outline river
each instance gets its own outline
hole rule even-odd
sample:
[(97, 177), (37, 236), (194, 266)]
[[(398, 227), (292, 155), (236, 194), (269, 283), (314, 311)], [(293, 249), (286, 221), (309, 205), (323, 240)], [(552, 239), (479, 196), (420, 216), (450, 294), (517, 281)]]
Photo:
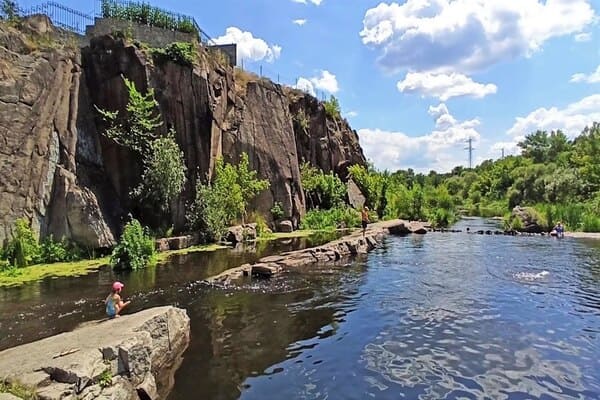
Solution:
[[(422, 236), (388, 237), (382, 247), (345, 265), (316, 267), (302, 272), (287, 273), (268, 281), (254, 281), (237, 288), (216, 289), (197, 282), (205, 269), (200, 260), (182, 262), (139, 273), (125, 282), (137, 308), (170, 303), (186, 308), (191, 318), (191, 341), (169, 399), (400, 399), (600, 399), (600, 241), (567, 238), (494, 236), (459, 233), (433, 233)], [(69, 329), (76, 321), (97, 317), (98, 288), (84, 297), (80, 293), (108, 283), (113, 277), (108, 270), (91, 277), (43, 282), (50, 287), (26, 297), (23, 305), (15, 303), (16, 290), (6, 291), (1, 306), (0, 332), (10, 334), (0, 342), (4, 347), (58, 330)], [(462, 220), (455, 228), (476, 230), (496, 228), (483, 220)], [(12, 303), (20, 316), (12, 321), (5, 317)], [(73, 311), (57, 315), (62, 301)], [(240, 258), (255, 258), (257, 254), (241, 252)]]

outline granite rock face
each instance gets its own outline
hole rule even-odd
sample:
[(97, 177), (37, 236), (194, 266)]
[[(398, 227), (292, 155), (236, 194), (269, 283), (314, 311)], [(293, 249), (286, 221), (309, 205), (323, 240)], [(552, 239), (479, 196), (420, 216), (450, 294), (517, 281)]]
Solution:
[[(25, 24), (25, 33), (0, 23), (0, 241), (9, 237), (16, 218), (27, 217), (42, 236), (67, 237), (91, 248), (112, 246), (129, 214), (141, 219), (146, 226), (173, 225), (177, 233), (185, 230), (187, 208), (194, 197), (197, 180), (207, 181), (213, 177), (216, 160), (220, 157), (229, 162), (238, 162), (243, 152), (248, 154), (251, 168), (257, 171), (259, 177), (270, 181), (270, 188), (262, 193), (247, 209), (264, 215), (269, 223), (274, 223), (270, 211), (275, 202), (281, 203), (285, 218), (296, 228), (306, 209), (305, 198), (300, 179), (300, 164), (305, 161), (327, 172), (334, 171), (345, 180), (348, 165), (367, 164), (355, 133), (344, 119), (327, 117), (321, 102), (306, 94), (216, 63), (207, 49), (201, 47), (194, 65), (177, 63), (164, 57), (155, 57), (144, 47), (107, 35), (93, 38), (83, 50), (62, 31), (53, 27), (47, 18), (36, 17)], [(188, 174), (186, 187), (174, 205), (171, 220), (167, 222), (153, 207), (130, 200), (130, 193), (140, 182), (143, 167), (141, 157), (102, 135), (105, 128), (95, 107), (115, 111), (124, 111), (129, 100), (123, 77), (133, 81), (140, 91), (154, 90), (163, 124), (156, 133), (165, 134), (172, 128), (176, 133), (175, 139), (184, 153)], [(296, 117), (301, 110), (308, 123), (299, 127)]]
[[(23, 34), (4, 24), (0, 26), (0, 242), (9, 237), (15, 220), (24, 217), (30, 220), (35, 230), (43, 235), (67, 236), (85, 246), (106, 247), (114, 244), (113, 234), (105, 220), (105, 213), (95, 197), (103, 182), (94, 175), (86, 174), (82, 164), (92, 165), (96, 172), (102, 171), (103, 165), (95, 156), (94, 152), (86, 154), (85, 150), (96, 145), (96, 128), (85, 115), (80, 114), (81, 108), (90, 108), (81, 85), (83, 77), (79, 49), (61, 43), (59, 34), (45, 17), (38, 16), (26, 21)], [(84, 218), (93, 225), (93, 234), (80, 226), (82, 208), (91, 213)], [(45, 48), (43, 40), (51, 40), (57, 45)], [(79, 215), (69, 214), (67, 203)]]

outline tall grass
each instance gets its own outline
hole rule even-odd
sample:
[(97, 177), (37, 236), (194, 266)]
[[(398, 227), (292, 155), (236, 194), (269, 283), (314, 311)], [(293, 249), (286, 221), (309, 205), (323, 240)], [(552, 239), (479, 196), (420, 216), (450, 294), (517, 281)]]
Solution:
[(360, 224), (360, 217), (358, 211), (347, 207), (340, 207), (327, 210), (319, 210), (317, 209), (307, 212), (301, 223), (301, 229), (320, 230), (334, 230), (338, 228), (347, 228), (358, 227)]
[(539, 204), (534, 207), (536, 211), (543, 215), (549, 230), (556, 225), (559, 221), (563, 223), (567, 230), (575, 231), (594, 232), (600, 232), (600, 215), (596, 214), (589, 206), (583, 203), (574, 203), (570, 204)]

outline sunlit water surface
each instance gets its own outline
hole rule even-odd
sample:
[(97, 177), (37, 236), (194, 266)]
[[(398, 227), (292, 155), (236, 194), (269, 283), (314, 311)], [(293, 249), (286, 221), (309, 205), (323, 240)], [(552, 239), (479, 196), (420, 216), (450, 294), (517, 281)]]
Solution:
[[(327, 265), (286, 274), (269, 281), (246, 282), (240, 288), (214, 289), (198, 282), (209, 265), (188, 260), (180, 266), (174, 264), (131, 277), (132, 295), (139, 308), (170, 303), (186, 308), (192, 323), (191, 341), (169, 399), (452, 399), (600, 399), (600, 242), (566, 238), (493, 236), (461, 233), (433, 233), (422, 236), (388, 237), (383, 246), (367, 256), (337, 265)], [(67, 330), (76, 321), (98, 317), (98, 300), (72, 295), (60, 285), (53, 301), (67, 303), (62, 308), (29, 300), (19, 308), (23, 320), (15, 324), (7, 316), (7, 308), (1, 309), (0, 332), (12, 332), (1, 344), (12, 345), (16, 338), (30, 339), (24, 328), (40, 325), (50, 332), (50, 322), (31, 321), (46, 309), (53, 310), (53, 323)], [(459, 222), (457, 229), (494, 229), (493, 225), (479, 219)], [(114, 276), (96, 276), (103, 286)], [(80, 280), (71, 280), (74, 289)], [(56, 315), (58, 308), (67, 315)], [(244, 260), (257, 257), (245, 255)]]

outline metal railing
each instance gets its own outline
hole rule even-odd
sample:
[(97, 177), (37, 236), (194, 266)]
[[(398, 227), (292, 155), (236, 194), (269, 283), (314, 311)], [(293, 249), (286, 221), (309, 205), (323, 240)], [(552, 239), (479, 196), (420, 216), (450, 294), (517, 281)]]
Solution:
[[(15, 10), (18, 16), (25, 17), (37, 14), (46, 14), (56, 26), (80, 34), (85, 34), (86, 26), (94, 24), (96, 18), (111, 18), (129, 21), (142, 25), (152, 26), (165, 29), (198, 35), (200, 42), (206, 45), (211, 45), (215, 44), (212, 38), (204, 31), (200, 27), (194, 18), (190, 16), (173, 12), (152, 6), (148, 3), (124, 0), (94, 0), (99, 4), (98, 11), (93, 16), (55, 2), (50, 1), (24, 9), (17, 6)], [(0, 9), (0, 17), (6, 17)]]
[(80, 34), (85, 34), (86, 26), (94, 24), (94, 17), (79, 11), (54, 2), (47, 2), (42, 4), (36, 5), (26, 9), (19, 8), (18, 13), (20, 16), (25, 17), (37, 14), (45, 14), (52, 20), (53, 24), (61, 28)]
[(177, 13), (153, 6), (148, 3), (124, 0), (99, 0), (100, 11), (96, 17), (105, 18), (110, 18), (135, 22), (136, 24), (151, 26), (174, 31), (193, 34), (197, 34), (200, 41), (206, 44), (213, 44), (212, 38), (202, 30), (194, 18), (187, 15)]

